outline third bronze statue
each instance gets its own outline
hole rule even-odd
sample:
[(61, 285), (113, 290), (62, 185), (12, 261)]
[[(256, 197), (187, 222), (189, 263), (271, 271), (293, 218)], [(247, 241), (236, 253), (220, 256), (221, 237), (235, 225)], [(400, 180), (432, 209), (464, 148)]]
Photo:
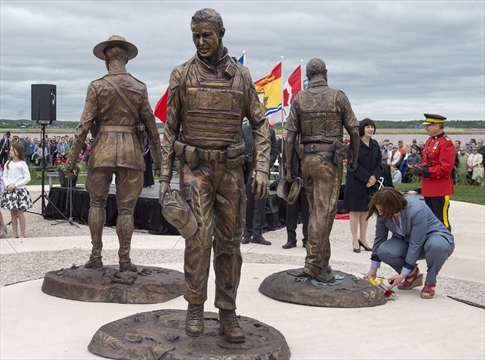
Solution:
[(303, 183), (310, 205), (310, 215), (308, 231), (307, 253), (303, 272), (318, 281), (323, 282), (330, 282), (334, 280), (329, 263), (331, 252), (329, 238), (337, 208), (337, 204), (342, 174), (343, 160), (346, 155), (346, 148), (343, 143), (343, 127), (349, 133), (351, 141), (352, 160), (348, 167), (348, 171), (354, 171), (357, 165), (359, 142), (358, 122), (353, 112), (348, 98), (342, 91), (328, 87), (326, 65), (322, 60), (315, 58), (308, 62), (306, 70), (310, 83), (309, 89), (297, 94), (292, 104), (286, 127), (287, 132), (285, 153), (287, 161), (285, 165), (286, 181), (292, 182), (292, 167), (295, 151), (295, 141), (300, 135), (300, 143), (296, 149), (300, 158)]
[(102, 257), (102, 233), (106, 218), (105, 207), (113, 175), (116, 174), (116, 194), (118, 209), (116, 229), (119, 240), (119, 264), (121, 271), (137, 271), (137, 267), (131, 262), (129, 255), (134, 225), (133, 212), (138, 198), (143, 188), (143, 174), (145, 167), (143, 156), (143, 138), (145, 131), (148, 136), (156, 170), (160, 168), (161, 159), (159, 137), (152, 109), (149, 103), (146, 85), (127, 73), (125, 65), (138, 54), (137, 48), (120, 36), (113, 35), (106, 41), (100, 43), (93, 49), (94, 55), (106, 63), (108, 74), (101, 78), (90, 83), (88, 90), (84, 109), (66, 165), (66, 174), (71, 173), (89, 130), (94, 135), (94, 142), (90, 157), (86, 188), (90, 196), (90, 205), (88, 221), (93, 245), (90, 259), (84, 267), (96, 269), (103, 268)]
[(230, 342), (244, 342), (245, 336), (236, 317), (236, 295), (239, 283), (242, 261), (240, 246), (242, 240), (246, 200), (243, 171), (244, 151), (245, 147), (242, 136), (242, 119), (247, 117), (252, 128), (255, 177), (253, 181), (253, 191), (256, 198), (268, 197), (269, 187), (270, 136), (267, 122), (248, 70), (231, 57), (222, 42), (225, 32), (220, 14), (211, 9), (203, 9), (196, 12), (191, 20), (192, 38), (198, 53), (185, 63), (175, 68), (170, 76), (167, 119), (162, 144), (162, 167), (160, 181), (160, 202), (162, 206), (171, 189), (170, 185), (175, 156), (180, 160), (180, 193), (194, 214), (198, 227), (196, 232), (187, 236), (184, 261), (184, 268), (187, 290), (185, 299), (189, 301), (185, 329), (186, 334), (195, 337), (204, 333), (204, 303), (207, 298), (207, 285), (212, 247), (214, 250), (214, 266), (216, 279), (215, 306), (219, 309), (220, 323), (220, 333)]

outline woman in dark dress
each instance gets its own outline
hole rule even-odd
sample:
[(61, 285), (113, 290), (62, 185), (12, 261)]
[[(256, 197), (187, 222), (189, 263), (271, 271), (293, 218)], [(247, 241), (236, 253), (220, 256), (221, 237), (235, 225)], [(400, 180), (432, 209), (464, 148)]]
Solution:
[[(381, 176), (382, 169), (381, 166), (381, 152), (378, 142), (372, 138), (376, 130), (374, 122), (370, 119), (366, 118), (360, 122), (359, 126), (360, 142), (358, 164), (355, 172), (347, 172), (343, 207), (349, 211), (350, 221), (350, 225), (353, 243), (353, 251), (359, 253), (361, 245), (367, 252), (372, 250), (368, 245), (366, 237), (368, 223), (367, 220), (367, 209), (371, 197), (378, 189), (378, 181)], [(352, 154), (349, 147), (348, 160), (350, 163)], [(356, 237), (360, 226), (360, 238)]]

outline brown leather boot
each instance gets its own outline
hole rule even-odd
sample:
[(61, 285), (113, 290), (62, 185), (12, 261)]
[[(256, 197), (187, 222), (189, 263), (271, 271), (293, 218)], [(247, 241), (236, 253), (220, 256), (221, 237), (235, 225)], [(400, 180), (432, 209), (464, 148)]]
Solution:
[(235, 343), (241, 343), (245, 342), (245, 337), (244, 333), (239, 325), (236, 314), (234, 310), (229, 310), (221, 309), (219, 310), (220, 324), (220, 329), (219, 333), (225, 337), (228, 342)]
[(100, 256), (95, 258), (90, 258), (88, 262), (84, 265), (85, 268), (98, 269), (104, 268), (103, 267), (103, 263)]
[(332, 274), (327, 271), (327, 268), (323, 269), (321, 269), (315, 266), (308, 264), (306, 264), (304, 269), (303, 270), (304, 273), (317, 281), (326, 283), (328, 282), (332, 282), (336, 279), (335, 278)]
[(133, 272), (137, 272), (137, 268), (130, 260), (126, 262), (120, 262), (119, 264), (119, 268), (120, 272), (127, 272), (125, 271)]
[(201, 336), (204, 331), (204, 304), (193, 304), (189, 303), (186, 317), (185, 332), (188, 336), (195, 337)]
[(137, 268), (131, 261), (129, 256), (131, 247), (131, 242), (133, 231), (134, 226), (133, 225), (134, 221), (132, 215), (118, 215), (116, 227), (116, 231), (118, 236), (120, 246), (118, 251), (119, 259), (119, 268), (121, 272), (126, 271), (137, 272)]
[(96, 207), (91, 207), (89, 210), (88, 221), (90, 230), (92, 247), (92, 252), (89, 260), (84, 266), (85, 268), (98, 269), (103, 268), (102, 258), (101, 254), (103, 245), (102, 240), (102, 234), (104, 225), (106, 218), (106, 213), (104, 208)]

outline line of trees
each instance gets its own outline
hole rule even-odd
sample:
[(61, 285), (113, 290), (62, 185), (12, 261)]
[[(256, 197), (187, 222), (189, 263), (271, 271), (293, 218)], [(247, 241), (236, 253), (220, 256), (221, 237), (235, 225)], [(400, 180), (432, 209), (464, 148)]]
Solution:
[[(400, 121), (382, 120), (374, 120), (378, 128), (383, 129), (421, 129), (424, 120), (419, 120)], [(0, 119), (0, 129), (23, 128), (40, 129), (40, 125), (37, 125), (35, 121), (23, 119), (18, 120)], [(447, 120), (446, 125), (449, 128), (464, 129), (476, 129), (485, 128), (485, 124), (484, 120)], [(78, 123), (74, 121), (57, 121), (48, 127), (54, 128), (67, 129), (74, 129)], [(159, 129), (164, 129), (164, 124), (157, 120), (156, 122)], [(275, 125), (275, 130), (281, 130), (282, 124), (280, 123)]]

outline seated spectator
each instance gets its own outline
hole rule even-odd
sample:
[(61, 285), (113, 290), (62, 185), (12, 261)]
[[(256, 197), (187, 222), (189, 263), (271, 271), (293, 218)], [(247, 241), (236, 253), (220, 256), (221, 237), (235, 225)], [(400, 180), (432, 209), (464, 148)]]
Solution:
[(67, 143), (66, 142), (66, 138), (64, 137), (63, 136), (60, 140), (60, 141), (57, 146), (57, 157), (60, 159), (66, 159), (69, 152), (69, 148)]
[[(371, 267), (365, 277), (376, 277), (381, 261), (391, 266), (399, 275), (392, 276), (388, 280), (391, 289), (396, 286), (402, 290), (409, 290), (422, 285), (423, 277), (417, 265), (416, 261), (426, 259), (427, 267), (426, 283), (421, 292), (421, 299), (431, 299), (435, 296), (436, 278), (444, 263), (453, 252), (455, 247), (453, 235), (449, 231), (424, 202), (415, 197), (407, 196), (392, 188), (383, 188), (375, 193), (369, 204), (368, 218), (375, 214), (377, 215), (375, 239), (372, 250), (371, 260)], [(389, 231), (393, 235), (388, 239)]]
[(479, 147), (475, 146), (472, 149), (472, 154), (469, 155), (467, 162), (469, 174), (476, 185), (480, 185), (482, 183), (484, 171), (482, 163), (483, 163), (483, 159), (482, 155), (478, 153), (478, 148)]
[(467, 154), (466, 150), (463, 146), (459, 149), (458, 158), (459, 163), (458, 167), (458, 171), (461, 172), (466, 172), (468, 168), (467, 162), (469, 157), (469, 154)]
[(390, 168), (392, 177), (392, 181), (394, 184), (398, 183), (402, 183), (402, 176), (401, 172), (397, 169), (396, 165), (391, 165)]
[(398, 149), (397, 145), (393, 145), (392, 143), (389, 143), (388, 150), (388, 165), (394, 165), (399, 166), (401, 161), (401, 154), (399, 150)]
[(381, 164), (388, 164), (388, 151), (386, 146), (384, 145), (380, 145), (381, 157), (382, 157)]
[(406, 168), (404, 176), (406, 178), (406, 182), (410, 183), (412, 179), (412, 175), (413, 176), (411, 171), (412, 167), (419, 165), (421, 162), (421, 157), (419, 153), (419, 148), (417, 144), (413, 144), (411, 147), (411, 153), (408, 155), (407, 159)]
[(482, 155), (482, 164), (484, 163), (485, 159), (485, 148), (484, 141), (483, 139), (479, 139), (477, 142), (478, 153)]

